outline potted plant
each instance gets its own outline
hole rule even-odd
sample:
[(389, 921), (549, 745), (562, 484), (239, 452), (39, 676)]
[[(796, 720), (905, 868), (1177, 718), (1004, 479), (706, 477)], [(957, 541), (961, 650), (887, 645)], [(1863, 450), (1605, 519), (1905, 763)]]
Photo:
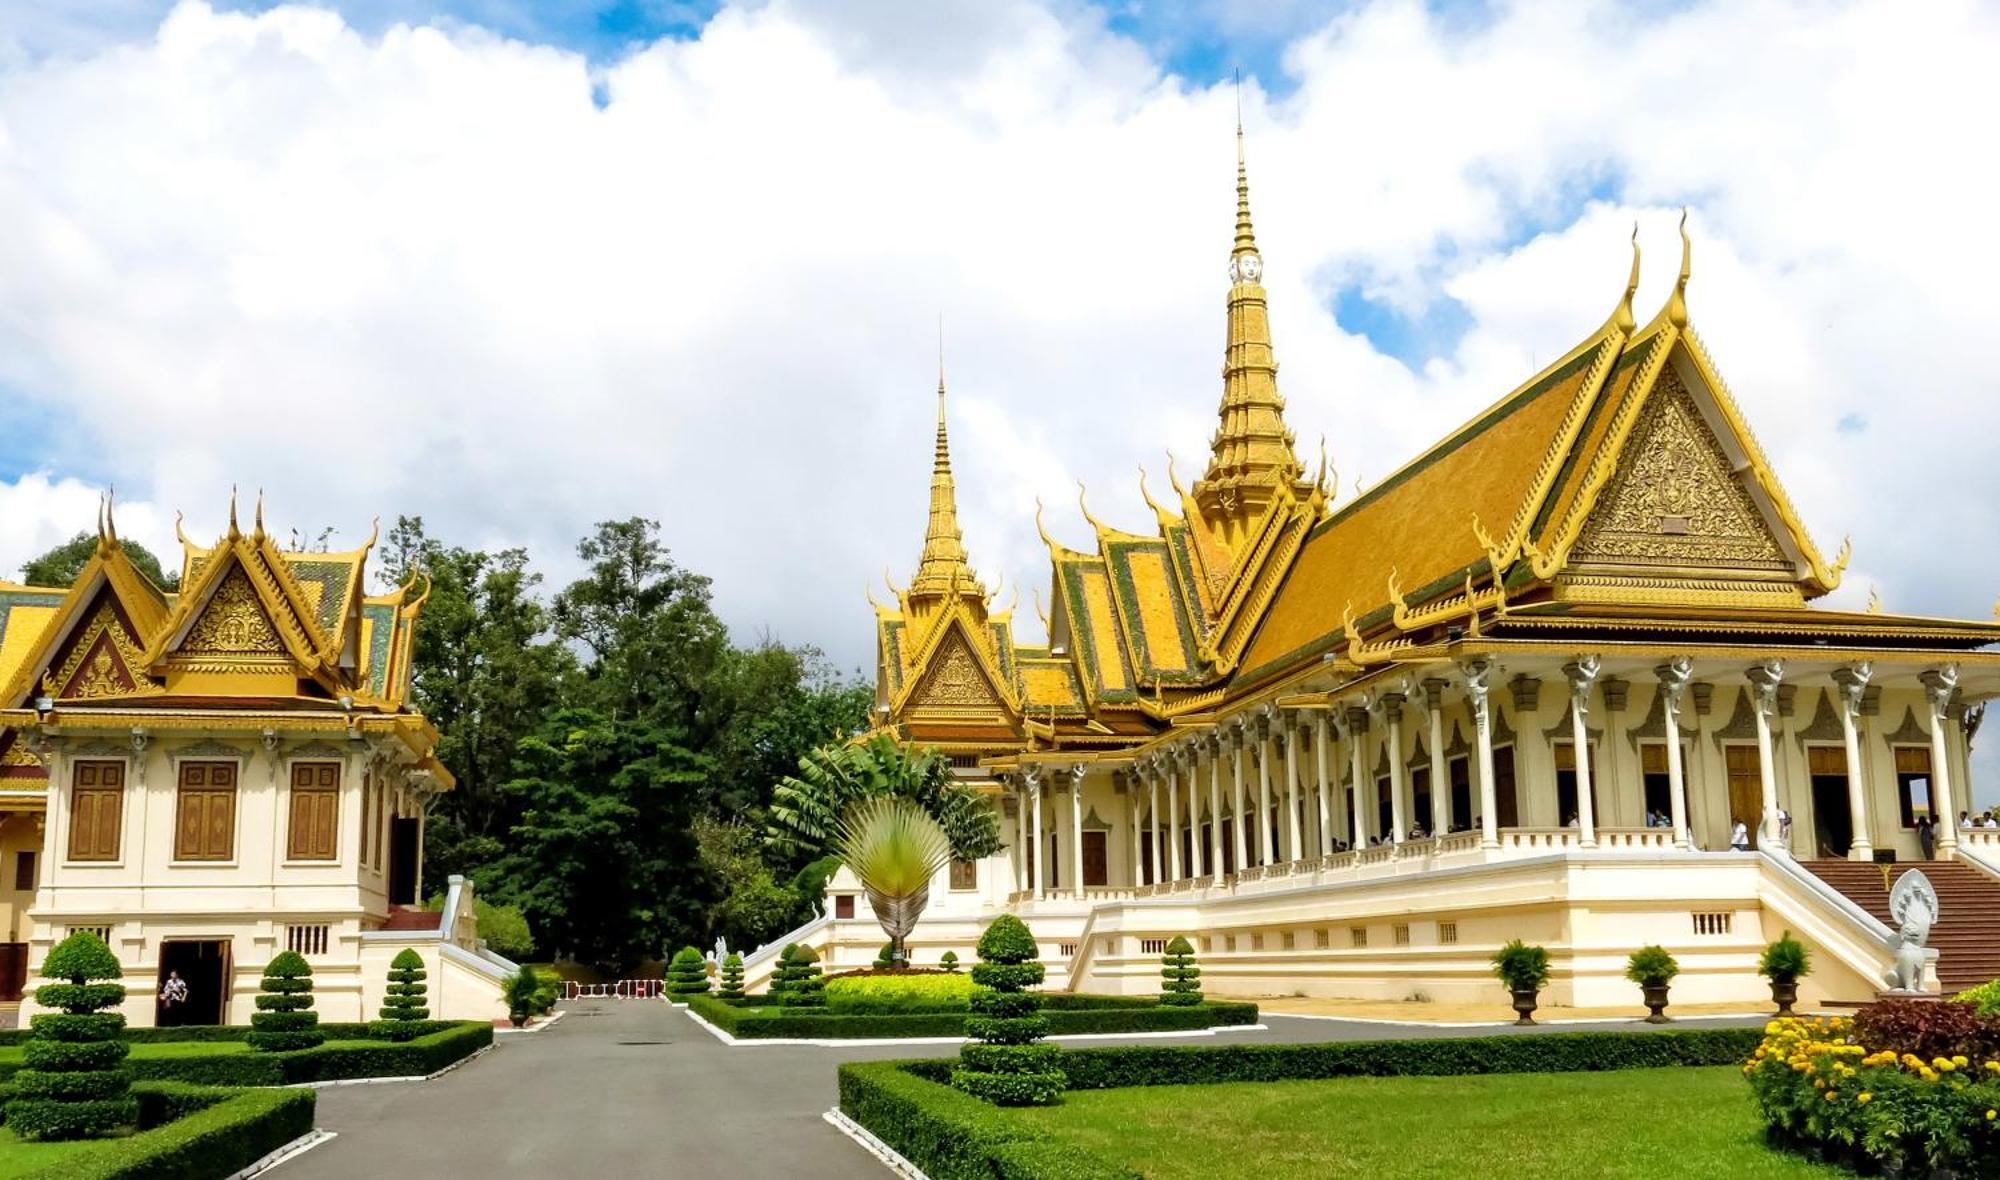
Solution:
[(1669, 984), (1679, 971), (1677, 961), (1659, 945), (1650, 945), (1641, 948), (1629, 957), (1625, 975), (1641, 987), (1645, 1004), (1649, 1010), (1648, 1023), (1667, 1023), (1670, 1019), (1663, 1014), (1668, 1001)]
[(1792, 1006), (1797, 1002), (1797, 981), (1811, 971), (1810, 951), (1787, 931), (1779, 939), (1767, 945), (1759, 960), (1758, 973), (1769, 980), (1778, 1016), (1792, 1016)]
[(1514, 1008), (1518, 1015), (1517, 1025), (1533, 1025), (1532, 1013), (1536, 1010), (1538, 993), (1550, 974), (1549, 956), (1545, 948), (1526, 945), (1518, 938), (1503, 946), (1493, 957), (1492, 961), (1496, 975), (1511, 992)]
[(523, 966), (503, 983), (503, 990), (512, 1026), (517, 1029), (525, 1026), (535, 1010), (535, 996), (542, 985), (530, 967)]

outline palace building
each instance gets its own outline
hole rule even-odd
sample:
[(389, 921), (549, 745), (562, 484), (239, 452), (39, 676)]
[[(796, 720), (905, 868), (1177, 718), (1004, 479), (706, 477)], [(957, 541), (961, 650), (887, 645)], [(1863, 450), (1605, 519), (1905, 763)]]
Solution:
[[(1010, 846), (1000, 857), (952, 867), (911, 941), (915, 960), (968, 951), (984, 923), (1003, 910), (1023, 916), (1041, 939), (1055, 989), (1154, 992), (1164, 940), (1188, 933), (1216, 992), (1367, 998), (1498, 999), (1488, 959), (1509, 938), (1547, 945), (1555, 959), (1550, 1001), (1588, 1006), (1637, 1002), (1624, 959), (1642, 944), (1662, 943), (1680, 959), (1679, 1002), (1768, 1001), (1754, 962), (1764, 944), (1789, 929), (1815, 950), (1808, 1000), (1869, 999), (1894, 957), (1881, 861), (1921, 859), (1920, 820), (1934, 824), (1933, 882), (1944, 900), (1932, 983), (1952, 988), (2000, 976), (2000, 951), (1989, 929), (1966, 938), (1967, 906), (2000, 896), (2000, 831), (1959, 828), (1971, 796), (1969, 743), (2000, 682), (2000, 623), (1818, 608), (1847, 565), (1847, 545), (1830, 559), (1808, 533), (1690, 319), (1688, 239), (1669, 301), (1642, 324), (1633, 311), (1639, 256), (1608, 318), (1564, 355), (1366, 492), (1346, 499), (1298, 458), (1280, 394), (1240, 137), (1220, 413), (1206, 469), (1132, 532), (1089, 517), (1095, 545), (1072, 549), (1043, 530), (1052, 569), (1047, 646), (1023, 645), (968, 563), (957, 520), (941, 383), (927, 527), (915, 578), (876, 612), (878, 728), (944, 751), (1002, 807)], [(870, 960), (882, 936), (842, 873), (823, 919), (787, 938), (817, 943), (840, 965)]]
[(263, 966), (281, 950), (301, 951), (315, 967), (316, 1009), (329, 1021), (372, 1019), (384, 996), (389, 959), (411, 946), (427, 959), (436, 1016), (482, 1018), (503, 1014), (498, 984), (514, 967), (477, 944), (471, 885), (454, 877), (440, 913), (418, 909), (426, 804), (454, 784), (434, 755), (438, 734), (408, 703), (415, 628), (427, 593), (412, 582), (384, 596), (365, 592), (370, 544), (343, 554), (280, 549), (264, 529), (260, 502), (252, 532), (240, 531), (233, 501), (227, 533), (207, 548), (184, 537), (179, 592), (164, 592), (132, 560), (105, 505), (94, 552), (69, 588), (0, 585), (0, 886), (8, 942), (0, 946), (0, 1000), (20, 1000), (28, 969), (77, 929), (96, 931), (126, 966), (128, 1021), (154, 1024), (159, 988), (171, 970), (189, 983), (189, 1004), (177, 1023), (247, 1023)]

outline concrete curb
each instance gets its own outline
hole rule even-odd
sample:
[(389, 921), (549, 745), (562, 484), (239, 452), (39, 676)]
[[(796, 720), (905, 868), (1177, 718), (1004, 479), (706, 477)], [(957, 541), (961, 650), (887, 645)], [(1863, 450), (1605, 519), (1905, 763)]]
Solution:
[(355, 1085), (414, 1082), (422, 1082), (434, 1080), (473, 1061), (496, 1048), (496, 1044), (486, 1046), (428, 1075), (411, 1075), (338, 1079), (292, 1084), (286, 1088), (300, 1088), (319, 1089)]
[[(892, 1046), (960, 1045), (973, 1042), (967, 1037), (901, 1038), (737, 1038), (691, 1011), (687, 1011), (688, 1017), (729, 1047), (791, 1046), (840, 1048), (877, 1045)], [(1268, 1031), (1268, 1026), (1260, 1023), (1251, 1025), (1214, 1026), (1204, 1029), (1092, 1034), (1070, 1034), (1051, 1036), (1044, 1039), (1054, 1042), (1209, 1037), (1234, 1032)]]
[(495, 1027), (495, 1037), (504, 1036), (524, 1035), (540, 1032), (554, 1024), (567, 1014), (567, 1009), (557, 1011), (547, 1019), (523, 1028), (504, 1027)]
[(225, 1178), (223, 1180), (244, 1180), (264, 1173), (337, 1137), (337, 1132), (314, 1129)]
[(891, 1172), (907, 1180), (929, 1180), (927, 1174), (837, 1108), (832, 1108), (822, 1116), (825, 1121), (846, 1135), (858, 1145), (885, 1164)]
[[(1380, 1018), (1273, 1012), (1265, 1014), (1266, 1018), (1289, 1019), (1374, 1025), (1418, 1029), (1425, 1028), (1487, 1028), (1514, 1027), (1516, 1022), (1509, 1020), (1457, 1022), (1396, 1020)], [(1537, 1021), (1537, 1026), (1646, 1024), (1644, 1017), (1626, 1018), (1567, 1018)], [(1703, 1022), (1771, 1018), (1767, 1012), (1710, 1014), (1673, 1018), (1672, 1023), (1685, 1025)]]

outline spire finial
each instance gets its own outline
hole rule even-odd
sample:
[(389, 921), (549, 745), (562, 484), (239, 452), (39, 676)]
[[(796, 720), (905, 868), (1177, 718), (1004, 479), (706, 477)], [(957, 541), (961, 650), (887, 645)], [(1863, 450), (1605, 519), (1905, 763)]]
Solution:
[(1254, 258), (1257, 254), (1250, 211), (1244, 129), (1242, 120), (1240, 70), (1236, 82), (1237, 121), (1236, 126), (1237, 166), (1237, 214), (1231, 268), (1233, 280), (1238, 283), (1256, 282), (1261, 272), (1261, 260), (1245, 264), (1238, 261), (1247, 255)]
[(940, 375), (937, 393), (937, 418), (929, 516), (919, 568), (911, 584), (912, 592), (954, 594), (961, 580), (978, 590), (978, 584), (969, 567), (956, 514), (955, 482), (951, 469), (946, 411), (947, 397), (943, 374), (942, 347), (942, 320), (940, 316)]
[(1633, 310), (1633, 302), (1640, 280), (1640, 248), (1638, 238), (1638, 223), (1635, 219), (1631, 236), (1632, 258), (1628, 282), (1622, 297), (1607, 325), (1627, 335), (1631, 334), (1637, 325)]
[(115, 485), (108, 486), (104, 506), (104, 530), (106, 539), (110, 546), (115, 547), (119, 544), (115, 526)]
[(237, 503), (237, 487), (232, 485), (229, 508), (228, 539), (233, 541), (241, 536), (238, 522)]
[(262, 508), (262, 488), (257, 491), (254, 508), (253, 529), (253, 534), (255, 538), (260, 540), (264, 538), (265, 532)]
[(1668, 306), (1668, 319), (1677, 327), (1685, 327), (1689, 321), (1685, 298), (1686, 290), (1691, 273), (1691, 239), (1687, 229), (1688, 211), (1685, 205), (1682, 209), (1679, 228), (1682, 244), (1681, 264), (1675, 287)]

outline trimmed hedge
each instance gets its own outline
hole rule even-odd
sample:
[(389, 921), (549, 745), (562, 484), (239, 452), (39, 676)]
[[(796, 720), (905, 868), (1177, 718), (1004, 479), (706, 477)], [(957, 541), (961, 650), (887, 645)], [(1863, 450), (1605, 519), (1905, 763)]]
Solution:
[(39, 986), (35, 994), (37, 1003), (64, 1011), (31, 1016), (32, 1039), (26, 1043), (4, 1116), (14, 1131), (24, 1140), (75, 1140), (101, 1135), (135, 1124), (140, 1111), (128, 1091), (134, 1073), (122, 1064), (130, 1049), (119, 1037), (126, 1020), (117, 1012), (99, 1011), (117, 1005), (126, 993), (122, 983), (91, 982), (121, 979), (122, 967), (103, 941), (86, 931), (70, 934), (46, 956), (42, 970), (51, 979), (64, 980)]
[(242, 1169), (312, 1130), (317, 1096), (307, 1089), (251, 1090), (202, 1087), (166, 1082), (141, 1082), (131, 1088), (139, 1109), (141, 1133), (100, 1143), (27, 1176), (25, 1180), (202, 1180)]
[[(134, 1078), (217, 1086), (272, 1086), (353, 1078), (425, 1076), (464, 1058), (492, 1043), (492, 1026), (483, 1022), (448, 1022), (440, 1031), (405, 1042), (328, 1043), (314, 1048), (282, 1052), (262, 1052), (127, 1058), (127, 1067)], [(0, 1078), (12, 1077), (21, 1067), (16, 1062), (0, 1062)]]
[(828, 978), (824, 990), (826, 1010), (830, 1013), (851, 1015), (894, 1015), (918, 1013), (962, 1013), (967, 1010), (973, 989), (973, 980), (965, 974), (929, 972), (839, 976)]
[[(1576, 1071), (1738, 1063), (1758, 1045), (1762, 1029), (1698, 1029), (1651, 1032), (1570, 1033), (1328, 1044), (1191, 1047), (1127, 1047), (1064, 1051), (1060, 1059), (1070, 1089), (1374, 1076)], [(1038, 1138), (1031, 1126), (948, 1085), (956, 1062), (950, 1058), (915, 1061), (851, 1062), (838, 1066), (840, 1109), (937, 1180), (1133, 1180), (1137, 1173), (1074, 1146)]]
[[(754, 1006), (732, 1003), (703, 995), (690, 998), (690, 1011), (738, 1038), (837, 1039), (951, 1038), (967, 1036), (970, 1019), (987, 1019), (958, 1012), (887, 1015), (851, 1015), (768, 1005)], [(1164, 1031), (1186, 1031), (1257, 1023), (1259, 1010), (1253, 1003), (1209, 1002), (1189, 1007), (1162, 1007), (1150, 996), (1132, 1004), (1133, 997), (1094, 997), (1119, 1002), (1107, 1008), (1045, 1008), (1039, 1018), (1047, 1023), (1047, 1035), (1116, 1034)]]

